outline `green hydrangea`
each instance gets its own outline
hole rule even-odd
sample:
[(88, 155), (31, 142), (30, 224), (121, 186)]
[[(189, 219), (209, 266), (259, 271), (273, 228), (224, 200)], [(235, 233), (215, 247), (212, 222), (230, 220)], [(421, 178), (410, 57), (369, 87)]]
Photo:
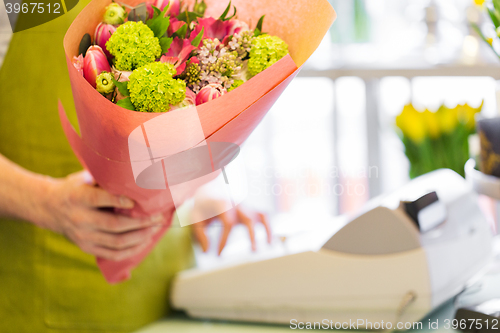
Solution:
[(264, 34), (257, 37), (252, 41), (252, 47), (250, 51), (250, 57), (248, 65), (248, 72), (250, 77), (254, 76), (266, 69), (288, 54), (288, 45), (283, 40), (276, 36), (272, 36)]
[(235, 80), (231, 86), (228, 90), (228, 92), (229, 92), (237, 88), (245, 83), (243, 80)]
[(114, 64), (116, 68), (121, 71), (130, 71), (155, 61), (161, 54), (161, 47), (158, 38), (155, 37), (153, 31), (141, 21), (136, 22), (129, 21), (117, 28), (116, 32), (112, 34), (106, 44), (106, 48), (114, 57)]
[(186, 84), (183, 80), (172, 78), (177, 73), (173, 65), (159, 62), (154, 62), (148, 64), (133, 71), (129, 78), (128, 87), (131, 101), (137, 111), (146, 112), (165, 112), (170, 110), (170, 105), (174, 105), (178, 104), (184, 100), (186, 95)]

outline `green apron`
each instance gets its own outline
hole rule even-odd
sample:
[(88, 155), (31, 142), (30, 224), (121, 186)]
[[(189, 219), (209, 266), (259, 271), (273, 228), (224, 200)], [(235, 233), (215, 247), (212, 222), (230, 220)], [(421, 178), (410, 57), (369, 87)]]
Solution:
[[(85, 253), (62, 236), (36, 227), (29, 223), (0, 219), (0, 332), (32, 333), (47, 332), (129, 332), (167, 315), (168, 307), (169, 284), (176, 272), (192, 266), (193, 260), (189, 229), (173, 226), (155, 249), (133, 272), (130, 280), (117, 285), (108, 285), (96, 265), (94, 257)], [(89, 1), (83, 0), (71, 12), (40, 26), (14, 34), (0, 73), (0, 153), (21, 166), (38, 173), (60, 178), (82, 169), (72, 151), (61, 128), (57, 110), (57, 100), (61, 99), (72, 122), (77, 124), (62, 43), (64, 34), (75, 16)]]

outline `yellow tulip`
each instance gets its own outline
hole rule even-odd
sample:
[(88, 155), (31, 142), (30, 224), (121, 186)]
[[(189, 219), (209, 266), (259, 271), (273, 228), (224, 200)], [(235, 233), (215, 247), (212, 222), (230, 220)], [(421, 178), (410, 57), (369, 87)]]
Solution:
[(473, 129), (475, 126), (475, 115), (480, 112), (484, 103), (484, 100), (478, 108), (474, 108), (468, 105), (467, 103), (462, 106), (462, 105), (457, 106), (457, 107), (459, 109), (459, 113), (458, 111), (460, 121), (469, 129)]
[(449, 134), (453, 132), (457, 126), (459, 121), (458, 116), (458, 112), (457, 108), (451, 109), (443, 105), (437, 110), (436, 114), (439, 124), (441, 132)]
[(407, 104), (403, 109), (400, 115), (396, 117), (396, 125), (400, 128), (404, 135), (414, 142), (418, 143), (422, 142), (425, 138), (427, 133), (426, 128), (422, 114), (415, 109), (412, 104)]
[(438, 138), (440, 134), (440, 128), (438, 118), (435, 112), (432, 112), (426, 109), (422, 114), (428, 132), (430, 137), (434, 139)]

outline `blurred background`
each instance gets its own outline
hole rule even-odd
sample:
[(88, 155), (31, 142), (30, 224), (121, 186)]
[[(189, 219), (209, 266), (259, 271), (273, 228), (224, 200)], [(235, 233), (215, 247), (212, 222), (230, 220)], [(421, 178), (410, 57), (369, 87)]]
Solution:
[[(439, 108), (453, 108), (461, 104), (480, 109), (482, 102), (481, 116), (489, 117), (497, 115), (500, 75), (499, 58), (471, 27), (470, 22), (477, 24), (487, 37), (494, 38), (492, 45), (497, 48), (498, 39), (493, 25), (485, 12), (488, 2), (469, 0), (329, 0), (337, 12), (338, 17), (321, 45), (246, 144), (244, 151), (250, 178), (250, 196), (247, 202), (274, 213), (289, 213), (312, 220), (323, 214), (355, 213), (369, 198), (394, 190), (410, 180), (410, 164), (406, 155), (401, 133), (396, 124), (396, 118), (409, 102), (418, 111), (428, 110), (433, 116)], [(476, 150), (477, 142), (473, 136), (465, 139), (471, 143), (469, 149)]]
[[(338, 17), (317, 51), (303, 67), (300, 74), (291, 84), (243, 148), (249, 179), (249, 196), (245, 204), (266, 212), (278, 221), (280, 216), (287, 216), (287, 224), (291, 227), (290, 216), (298, 223), (312, 222), (327, 216), (355, 213), (371, 198), (398, 188), (410, 179), (410, 163), (405, 153), (405, 134), (396, 125), (398, 117), (408, 103), (421, 116), (426, 109), (431, 117), (440, 109), (451, 109), (463, 104), (481, 111), (481, 116), (490, 117), (498, 115), (500, 92), (500, 59), (491, 49), (500, 49), (500, 42), (492, 22), (485, 10), (490, 2), (478, 0), (329, 0), (337, 12)], [(10, 41), (10, 29), (3, 6), (0, 12), (0, 49)], [(477, 148), (477, 140), (467, 132), (465, 149), (472, 151)], [(477, 25), (491, 45), (484, 41), (471, 26), (471, 22)], [(404, 120), (412, 126), (418, 117)], [(244, 228), (240, 237), (247, 238)], [(4, 54), (0, 51), (0, 65)]]

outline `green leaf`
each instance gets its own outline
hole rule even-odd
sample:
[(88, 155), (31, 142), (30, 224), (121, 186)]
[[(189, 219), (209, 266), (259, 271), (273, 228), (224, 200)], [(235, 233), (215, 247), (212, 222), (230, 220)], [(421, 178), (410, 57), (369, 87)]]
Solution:
[(500, 12), (500, 0), (493, 0), (492, 3), (493, 1), (494, 9), (498, 12)]
[(161, 14), (161, 10), (155, 6), (152, 6), (152, 7), (154, 11), (153, 18), (151, 19), (154, 19), (160, 15)]
[(230, 10), (231, 6), (231, 1), (229, 1), (229, 3), (222, 15), (219, 17), (219, 21), (220, 20), (224, 21), (226, 17)]
[(189, 25), (191, 22), (195, 21), (199, 18), (203, 17), (203, 16), (194, 12), (190, 12), (186, 10), (178, 15), (177, 18), (179, 20), (185, 22)]
[(160, 38), (164, 36), (167, 31), (170, 24), (170, 21), (169, 16), (165, 16), (169, 7), (168, 4), (161, 13), (156, 17), (147, 21), (147, 24), (150, 29), (154, 32), (155, 36), (155, 37)]
[(492, 21), (495, 26), (495, 28), (498, 28), (500, 26), (500, 22), (495, 12), (489, 8), (487, 8), (487, 10)]
[(197, 47), (198, 47), (201, 42), (202, 39), (204, 34), (204, 27), (203, 27), (199, 34), (197, 36), (192, 42), (192, 46)]
[(187, 24), (185, 24), (182, 26), (173, 34), (173, 37), (179, 37), (181, 39), (185, 39), (187, 31)]
[(162, 54), (163, 54), (167, 53), (170, 48), (171, 44), (173, 40), (173, 38), (165, 37), (163, 37), (159, 39), (162, 52)]
[(228, 21), (232, 19), (236, 16), (237, 12), (237, 10), (236, 6), (233, 6), (234, 10), (233, 15), (229, 17), (227, 17), (222, 21)]
[(255, 30), (254, 31), (254, 36), (258, 36), (263, 34), (262, 31), (263, 22), (265, 17), (265, 15), (262, 15), (259, 20)]
[(499, 58), (500, 56), (495, 50), (491, 44), (489, 43), (487, 39), (483, 34), (481, 30), (476, 24), (472, 23), (471, 22), (471, 26), (481, 38), (483, 41), (487, 43), (487, 44)]
[(234, 11), (234, 12), (232, 16), (228, 17), (227, 16), (231, 8), (231, 0), (223, 13), (219, 18), (219, 20), (223, 21), (227, 21), (235, 17), (237, 13), (237, 8), (234, 6), (233, 5)]
[(118, 89), (119, 92), (124, 96), (130, 96), (130, 94), (128, 88), (128, 81), (123, 82), (119, 82), (113, 78), (112, 79), (112, 80), (115, 85)]
[(116, 104), (119, 106), (129, 110), (136, 111), (134, 106), (131, 101), (130, 97), (127, 97), (124, 99), (119, 100)]

